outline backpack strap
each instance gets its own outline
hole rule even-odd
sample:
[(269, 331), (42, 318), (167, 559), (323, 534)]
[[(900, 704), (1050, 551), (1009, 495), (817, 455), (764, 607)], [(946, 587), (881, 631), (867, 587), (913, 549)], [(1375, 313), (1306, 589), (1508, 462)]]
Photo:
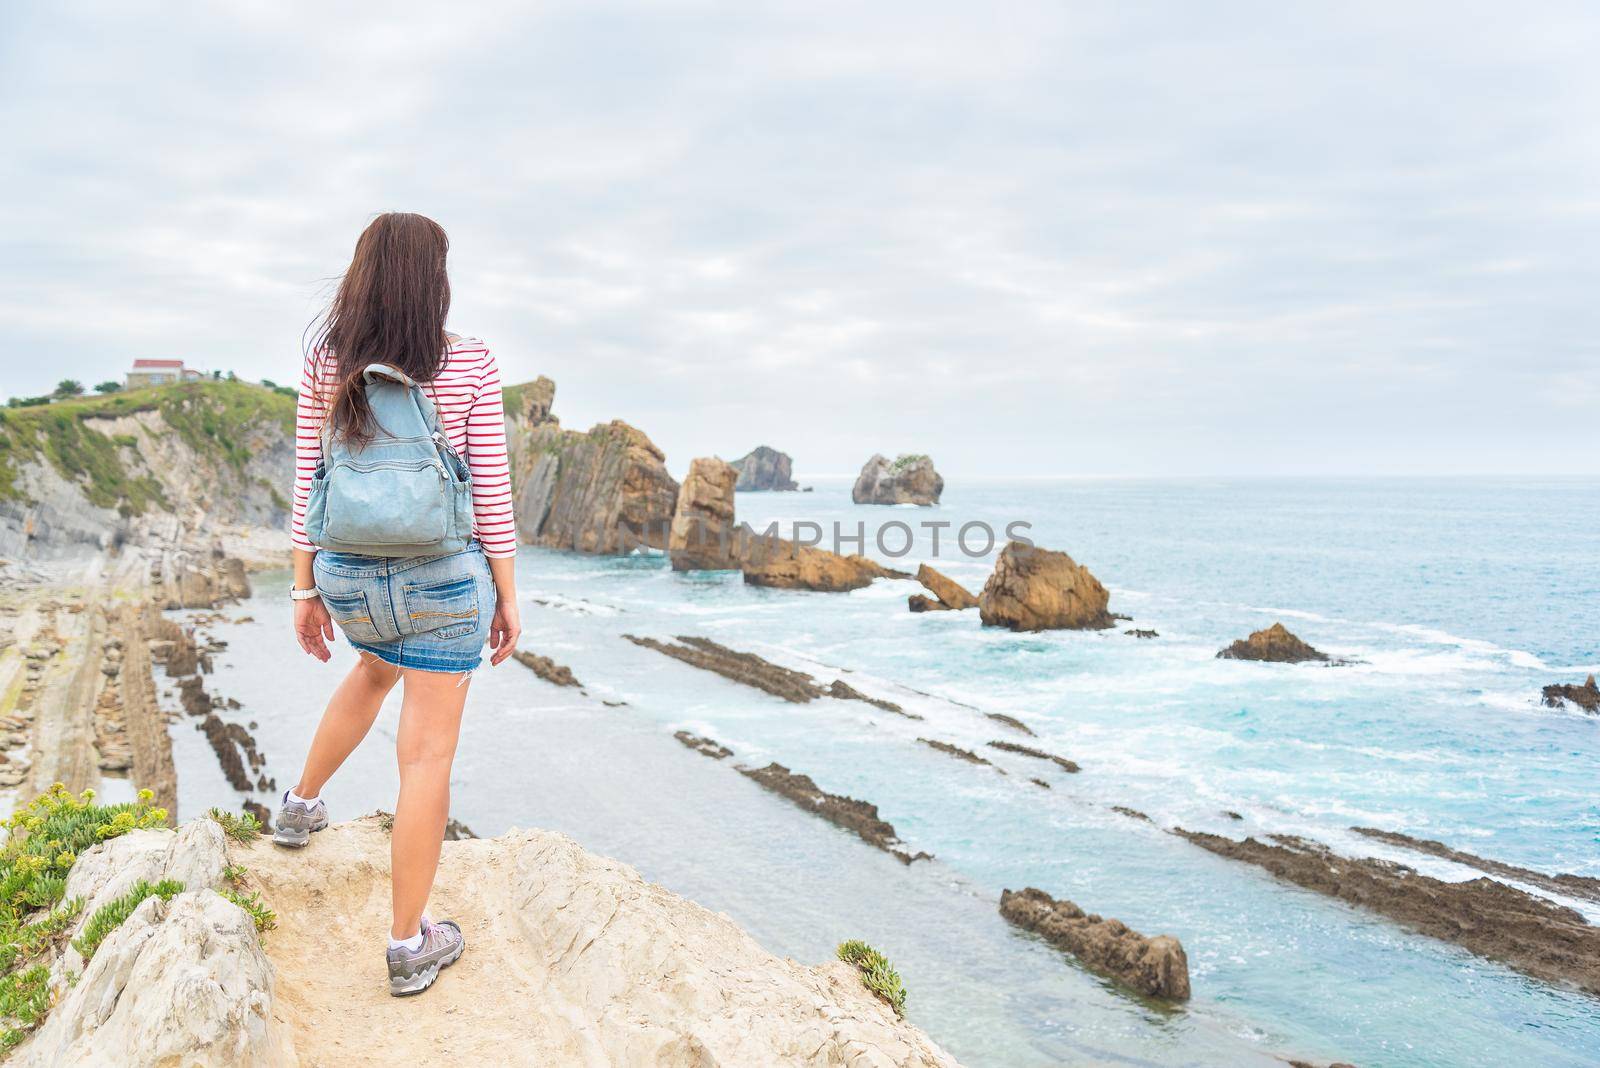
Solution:
[(427, 395), (419, 383), (399, 369), (387, 364), (375, 363), (367, 366), (363, 372), (363, 382), (369, 386), (381, 381), (388, 381), (407, 386), (427, 429), (433, 436), (438, 437), (442, 432), (434, 403)]

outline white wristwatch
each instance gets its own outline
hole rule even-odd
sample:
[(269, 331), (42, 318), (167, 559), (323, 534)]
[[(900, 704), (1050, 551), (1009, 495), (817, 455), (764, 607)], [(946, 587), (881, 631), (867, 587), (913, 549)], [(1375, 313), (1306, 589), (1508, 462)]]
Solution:
[(295, 601), (308, 600), (319, 596), (319, 590), (313, 587), (309, 589), (296, 589), (291, 586), (290, 595), (291, 599)]

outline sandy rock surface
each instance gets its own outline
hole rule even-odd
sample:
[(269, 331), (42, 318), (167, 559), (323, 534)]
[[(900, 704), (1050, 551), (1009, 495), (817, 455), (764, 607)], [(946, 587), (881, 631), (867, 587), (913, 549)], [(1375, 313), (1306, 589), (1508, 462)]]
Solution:
[(1066, 554), (1012, 541), (1000, 553), (994, 569), (979, 598), (980, 619), (985, 626), (1004, 626), (1016, 631), (1035, 631), (1047, 629), (1102, 629), (1114, 625), (1108, 610), (1109, 593), (1096, 577)]

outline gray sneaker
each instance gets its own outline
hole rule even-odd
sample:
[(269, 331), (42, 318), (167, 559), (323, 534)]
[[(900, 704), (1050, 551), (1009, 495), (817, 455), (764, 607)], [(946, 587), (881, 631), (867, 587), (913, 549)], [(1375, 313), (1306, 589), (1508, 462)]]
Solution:
[(427, 989), (437, 978), (441, 969), (454, 963), (464, 951), (464, 937), (458, 924), (448, 920), (435, 923), (424, 916), (421, 926), (423, 943), (415, 952), (401, 948), (390, 948), (387, 952), (390, 991), (395, 997), (419, 993)]
[(276, 844), (294, 848), (304, 847), (308, 842), (311, 833), (325, 829), (329, 824), (326, 806), (320, 797), (309, 805), (289, 800), (288, 791), (284, 792), (280, 809), (276, 818), (273, 840)]

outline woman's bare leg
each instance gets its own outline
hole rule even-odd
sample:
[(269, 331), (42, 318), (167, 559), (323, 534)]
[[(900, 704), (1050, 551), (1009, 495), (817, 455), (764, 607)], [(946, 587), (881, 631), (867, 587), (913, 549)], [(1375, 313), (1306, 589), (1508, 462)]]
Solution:
[(399, 670), (364, 652), (360, 661), (349, 673), (332, 696), (315, 733), (300, 779), (293, 792), (298, 796), (308, 800), (316, 798), (325, 784), (364, 738), (375, 721), (383, 701), (399, 678)]
[(461, 675), (407, 669), (397, 744), (400, 786), (391, 840), (393, 911), (392, 938), (403, 939), (416, 935), (435, 877), (449, 812), (449, 779), (470, 677)]

